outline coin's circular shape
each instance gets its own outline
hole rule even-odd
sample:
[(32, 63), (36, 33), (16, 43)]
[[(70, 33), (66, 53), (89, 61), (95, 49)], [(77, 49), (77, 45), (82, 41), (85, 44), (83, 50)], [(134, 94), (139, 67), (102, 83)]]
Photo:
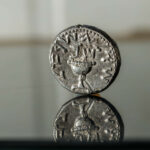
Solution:
[(55, 141), (65, 141), (69, 142), (70, 141), (91, 142), (118, 142), (122, 140), (124, 131), (122, 119), (116, 110), (112, 105), (102, 98), (95, 96), (83, 96), (81, 97), (75, 98), (71, 100), (62, 106), (59, 112), (56, 117), (56, 119), (54, 123), (54, 127), (53, 134)]
[(66, 29), (58, 34), (51, 47), (49, 58), (51, 66), (52, 71), (61, 85), (71, 91), (71, 92), (83, 94), (97, 93), (107, 88), (113, 81), (117, 75), (119, 71), (121, 60), (119, 50), (116, 43), (103, 31), (92, 26), (82, 25), (77, 25)]

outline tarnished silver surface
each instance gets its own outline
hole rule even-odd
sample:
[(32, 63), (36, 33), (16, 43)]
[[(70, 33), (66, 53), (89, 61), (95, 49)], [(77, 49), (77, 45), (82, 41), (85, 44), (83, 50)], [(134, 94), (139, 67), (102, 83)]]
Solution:
[(51, 47), (50, 53), (49, 57), (52, 71), (56, 77), (59, 82), (66, 88), (71, 91), (77, 93), (96, 93), (101, 91), (108, 87), (112, 82), (115, 78), (119, 70), (120, 64), (120, 56), (118, 48), (116, 44), (107, 34), (100, 30), (94, 27), (85, 25), (76, 25), (78, 26), (73, 26), (63, 31), (59, 34), (57, 36)]
[(76, 98), (75, 98), (63, 105), (56, 117), (56, 119), (54, 123), (54, 130), (53, 135), (55, 140), (62, 141), (60, 140), (69, 141), (77, 141), (96, 142), (104, 142), (113, 141), (117, 142), (121, 140), (123, 136), (123, 124), (120, 116), (117, 112), (114, 107), (105, 100), (101, 98), (94, 96), (84, 96)]

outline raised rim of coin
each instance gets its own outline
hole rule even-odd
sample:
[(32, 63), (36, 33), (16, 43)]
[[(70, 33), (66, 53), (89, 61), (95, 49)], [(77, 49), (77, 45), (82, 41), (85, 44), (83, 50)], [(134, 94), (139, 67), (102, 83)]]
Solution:
[[(96, 27), (88, 25), (79, 25), (81, 24), (73, 26), (72, 26), (68, 28), (65, 29), (58, 34), (55, 39), (54, 41), (55, 43), (58, 36), (59, 38), (59, 34), (60, 35), (64, 32), (70, 30), (74, 28), (86, 28), (90, 30), (94, 30), (92, 31), (96, 32), (105, 38), (110, 42), (112, 46), (115, 50), (115, 51), (117, 58), (116, 68), (113, 75), (112, 76), (110, 80), (106, 86), (104, 88), (100, 89), (92, 90), (88, 92), (81, 92), (78, 90), (79, 91), (74, 91), (70, 88), (68, 87), (62, 82), (60, 80), (56, 75), (53, 70), (54, 69), (51, 69), (53, 74), (58, 82), (59, 83), (65, 88), (71, 92), (73, 93), (84, 94), (93, 94), (101, 92), (108, 88), (114, 81), (116, 78), (119, 72), (121, 64), (121, 58), (120, 54), (119, 49), (115, 41), (105, 32), (100, 29), (99, 29)], [(51, 65), (52, 46), (53, 48), (54, 44), (53, 42), (51, 45), (51, 46), (49, 54), (49, 61)]]
[[(64, 104), (62, 105), (57, 114), (53, 123), (53, 137), (55, 142), (62, 142), (60, 141), (68, 142), (67, 140), (63, 139), (58, 139), (56, 136), (56, 122), (59, 117), (64, 110), (65, 109), (74, 101), (82, 101), (82, 99), (92, 99), (95, 103), (95, 101), (102, 102), (102, 104), (104, 104), (109, 108), (116, 118), (119, 125), (120, 132), (119, 135), (119, 140), (115, 141), (110, 141), (113, 142), (121, 142), (123, 140), (124, 134), (124, 124), (122, 119), (120, 115), (114, 106), (109, 102), (105, 99), (101, 97), (90, 95), (82, 95), (84, 96), (79, 96), (72, 99), (68, 101)], [(76, 142), (76, 140), (72, 141), (71, 139), (71, 142)], [(99, 142), (101, 141), (96, 141)], [(107, 142), (109, 141), (104, 141)]]

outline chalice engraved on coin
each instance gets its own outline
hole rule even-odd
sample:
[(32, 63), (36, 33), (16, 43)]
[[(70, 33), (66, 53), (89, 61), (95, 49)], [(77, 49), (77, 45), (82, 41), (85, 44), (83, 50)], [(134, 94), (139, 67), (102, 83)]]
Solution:
[(105, 89), (113, 82), (119, 71), (120, 65), (120, 57), (119, 50), (115, 42), (104, 32), (94, 27), (89, 26), (85, 25), (76, 25), (78, 26), (73, 26), (65, 30), (58, 34), (56, 38), (51, 47), (50, 53), (49, 57), (52, 71), (58, 80), (64, 87), (73, 92), (78, 93), (85, 94), (96, 93), (101, 91)]
[(71, 87), (71, 90), (76, 91), (85, 91), (87, 93), (91, 93), (93, 89), (90, 84), (86, 78), (86, 76), (91, 70), (93, 65), (97, 64), (96, 63), (94, 60), (94, 56), (93, 51), (91, 53), (89, 50), (89, 46), (90, 42), (86, 40), (87, 36), (86, 38), (87, 34), (84, 38), (81, 39), (77, 38), (77, 34), (76, 32), (76, 37), (74, 40), (71, 36), (70, 38), (72, 41), (70, 47), (72, 51), (72, 52), (69, 57), (67, 61), (67, 64), (70, 65), (72, 71), (78, 78), (77, 84), (73, 84)]
[(56, 117), (54, 124), (53, 136), (56, 141), (69, 141), (90, 142), (106, 142), (113, 141), (118, 142), (122, 140), (123, 136), (123, 123), (121, 118), (114, 108), (107, 102), (102, 98), (101, 98), (94, 96), (80, 96), (69, 101), (65, 104), (62, 107)]

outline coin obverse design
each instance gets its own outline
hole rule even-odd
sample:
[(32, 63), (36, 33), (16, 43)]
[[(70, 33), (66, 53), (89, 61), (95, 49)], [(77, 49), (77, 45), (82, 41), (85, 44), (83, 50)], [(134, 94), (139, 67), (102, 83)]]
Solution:
[(63, 105), (56, 117), (56, 119), (54, 123), (54, 129), (53, 134), (55, 141), (71, 141), (90, 142), (118, 142), (122, 140), (123, 136), (123, 124), (122, 120), (120, 116), (117, 112), (114, 107), (105, 100), (99, 97), (93, 96), (84, 96), (76, 98), (75, 98)]
[(119, 50), (115, 42), (104, 32), (94, 27), (85, 25), (77, 25), (66, 29), (60, 33), (59, 33), (51, 46), (49, 57), (50, 62), (52, 71), (61, 85), (71, 91), (71, 92), (83, 94), (97, 93), (107, 88), (113, 81), (117, 75), (119, 71), (121, 59), (120, 58)]

